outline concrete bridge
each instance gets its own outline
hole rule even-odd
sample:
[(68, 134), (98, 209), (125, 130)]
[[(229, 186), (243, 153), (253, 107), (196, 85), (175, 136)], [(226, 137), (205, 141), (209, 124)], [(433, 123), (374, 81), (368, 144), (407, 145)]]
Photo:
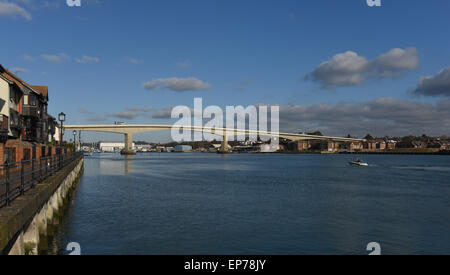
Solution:
[(122, 124), (124, 125), (68, 125), (64, 126), (64, 130), (92, 131), (97, 132), (102, 132), (123, 134), (125, 138), (125, 149), (121, 152), (124, 154), (136, 154), (132, 147), (133, 141), (133, 134), (159, 131), (170, 130), (174, 127), (177, 127), (186, 131), (190, 131), (208, 133), (223, 137), (222, 141), (221, 152), (228, 152), (228, 143), (229, 137), (253, 134), (271, 137), (282, 138), (293, 141), (306, 140), (323, 140), (339, 142), (360, 142), (364, 141), (363, 139), (347, 138), (340, 137), (322, 136), (302, 134), (259, 131), (240, 129), (193, 126), (167, 125), (138, 124), (134, 125)]

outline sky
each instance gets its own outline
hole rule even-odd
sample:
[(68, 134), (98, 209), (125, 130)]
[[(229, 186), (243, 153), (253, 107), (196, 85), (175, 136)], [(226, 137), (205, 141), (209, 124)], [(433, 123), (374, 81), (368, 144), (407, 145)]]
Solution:
[[(169, 111), (175, 106), (182, 105), (193, 107), (194, 98), (202, 97), (204, 106), (246, 106), (260, 104), (280, 106), (280, 130), (286, 132), (310, 132), (318, 130), (328, 135), (348, 135), (363, 137), (369, 133), (375, 136), (432, 135), (450, 135), (450, 15), (450, 2), (446, 0), (381, 0), (381, 7), (369, 7), (365, 0), (213, 0), (136, 0), (130, 1), (108, 0), (81, 0), (81, 7), (69, 7), (64, 0), (0, 0), (0, 23), (3, 27), (0, 48), (0, 64), (16, 73), (30, 84), (49, 86), (49, 112), (55, 116), (62, 111), (66, 113), (68, 124), (110, 124), (120, 120), (129, 124), (173, 124)], [(170, 141), (169, 133), (138, 134), (134, 139), (156, 142)], [(111, 134), (83, 133), (84, 141), (119, 140), (123, 138)]]

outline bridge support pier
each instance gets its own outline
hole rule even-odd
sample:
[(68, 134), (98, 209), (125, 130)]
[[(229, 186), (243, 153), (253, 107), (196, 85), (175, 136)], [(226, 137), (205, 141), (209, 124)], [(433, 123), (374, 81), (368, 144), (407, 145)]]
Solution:
[(223, 137), (223, 142), (222, 140), (221, 146), (219, 152), (219, 153), (224, 154), (231, 153), (230, 147), (228, 143), (228, 136), (225, 134)]
[(133, 137), (131, 133), (126, 133), (125, 135), (124, 133), (125, 139), (125, 147), (121, 152), (122, 155), (135, 155), (136, 153), (137, 152), (133, 150)]

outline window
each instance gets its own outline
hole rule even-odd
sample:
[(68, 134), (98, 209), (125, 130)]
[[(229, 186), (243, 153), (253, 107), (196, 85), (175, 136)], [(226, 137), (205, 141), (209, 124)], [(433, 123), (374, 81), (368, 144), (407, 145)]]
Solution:
[(30, 160), (31, 158), (31, 150), (29, 149), (23, 149), (23, 160)]
[(5, 148), (5, 153), (4, 157), (5, 159), (8, 163), (12, 163), (16, 162), (16, 148)]
[(15, 89), (11, 89), (10, 94), (10, 102), (13, 103), (14, 103), (15, 99)]
[(30, 95), (29, 97), (30, 105), (32, 106), (36, 106), (36, 97), (34, 95)]
[(29, 96), (28, 95), (24, 95), (24, 105), (29, 105)]

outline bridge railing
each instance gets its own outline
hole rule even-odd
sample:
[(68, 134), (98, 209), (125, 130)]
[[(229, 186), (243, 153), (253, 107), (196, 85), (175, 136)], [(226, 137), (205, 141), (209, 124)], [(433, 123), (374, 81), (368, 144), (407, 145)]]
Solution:
[(0, 208), (7, 206), (15, 199), (23, 195), (38, 184), (42, 182), (50, 176), (75, 160), (80, 158), (84, 154), (81, 152), (74, 152), (76, 153), (52, 155), (54, 156), (41, 157), (40, 159), (24, 160), (18, 162), (10, 163), (6, 162), (0, 166)]

